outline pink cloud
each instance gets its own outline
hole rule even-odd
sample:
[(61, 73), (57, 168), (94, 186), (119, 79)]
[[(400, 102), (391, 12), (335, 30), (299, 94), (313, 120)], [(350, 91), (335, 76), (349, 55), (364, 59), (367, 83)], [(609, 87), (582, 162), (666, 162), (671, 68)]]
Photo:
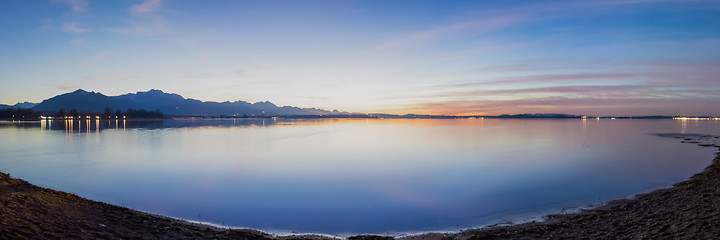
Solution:
[(145, 1), (139, 4), (133, 5), (130, 10), (134, 13), (138, 14), (142, 14), (149, 13), (157, 11), (162, 3), (163, 0), (145, 0)]
[(540, 93), (555, 93), (559, 94), (582, 93), (602, 92), (619, 91), (632, 90), (648, 88), (650, 86), (640, 85), (596, 85), (592, 86), (560, 86), (548, 87), (532, 88), (514, 89), (492, 90), (481, 90), (474, 93), (481, 94), (517, 94)]
[(475, 82), (468, 82), (443, 85), (446, 87), (467, 87), (497, 84), (519, 83), (540, 82), (555, 82), (560, 81), (583, 80), (609, 80), (626, 79), (637, 76), (636, 74), (626, 73), (588, 73), (584, 74), (558, 74), (536, 75), (530, 75), (510, 77), (495, 78), (479, 80)]
[(548, 66), (542, 66), (535, 64), (507, 64), (509, 65), (504, 65), (484, 67), (477, 69), (476, 71), (481, 73), (488, 72), (511, 73), (521, 72), (534, 71), (549, 70), (553, 68)]
[(546, 98), (538, 98), (501, 101), (495, 100), (473, 101), (466, 101), (460, 100), (456, 101), (434, 102), (421, 103), (404, 106), (409, 112), (417, 112), (421, 111), (434, 114), (449, 114), (464, 115), (482, 113), (486, 115), (532, 113), (562, 113), (582, 115), (594, 115), (598, 116), (609, 115), (637, 116), (642, 115), (720, 115), (720, 110), (713, 106), (720, 106), (720, 99), (688, 98), (689, 99), (639, 98), (605, 99), (601, 98), (583, 98), (550, 97)]
[(57, 87), (62, 90), (68, 92), (66, 91), (71, 91), (79, 89), (80, 87), (76, 85), (62, 85)]

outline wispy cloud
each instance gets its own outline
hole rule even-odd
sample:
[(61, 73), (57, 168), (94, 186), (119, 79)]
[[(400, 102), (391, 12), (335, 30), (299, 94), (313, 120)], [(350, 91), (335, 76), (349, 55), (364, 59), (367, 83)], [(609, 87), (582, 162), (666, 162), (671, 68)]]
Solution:
[(136, 14), (142, 14), (151, 13), (157, 11), (161, 5), (163, 1), (164, 0), (145, 0), (145, 1), (139, 4), (133, 5), (130, 9), (130, 11)]
[(476, 19), (472, 20), (443, 26), (438, 27), (410, 34), (407, 36), (381, 44), (372, 48), (374, 50), (404, 49), (418, 47), (452, 36), (459, 34), (480, 35), (506, 28), (521, 21), (525, 20), (525, 16), (521, 14), (511, 14), (492, 17)]
[(88, 32), (91, 30), (89, 29), (80, 27), (74, 22), (65, 22), (64, 24), (63, 22), (62, 30), (69, 33), (81, 33)]
[(106, 58), (107, 57), (107, 53), (103, 51), (98, 51), (100, 52), (96, 52), (94, 59), (95, 60), (101, 60)]
[(711, 115), (719, 113), (708, 111), (720, 103), (720, 99), (688, 98), (678, 99), (625, 97), (627, 98), (582, 98), (558, 96), (553, 97), (531, 98), (515, 100), (492, 100), (472, 101), (462, 100), (439, 102), (428, 102), (415, 104), (403, 107), (411, 112), (416, 111), (426, 111), (433, 114), (452, 114), (463, 115), (482, 114), (486, 115), (528, 113), (555, 113), (609, 115), (653, 115), (657, 114), (666, 115), (684, 114), (693, 115)]
[(686, 4), (690, 4), (703, 3), (712, 2), (712, 0), (611, 0), (607, 1), (601, 1), (597, 3), (602, 4), (623, 5), (646, 4), (670, 3)]
[(439, 87), (470, 87), (488, 85), (520, 83), (536, 83), (570, 81), (580, 81), (591, 80), (596, 82), (600, 80), (610, 80), (627, 79), (636, 76), (636, 74), (628, 73), (584, 73), (580, 74), (543, 74), (520, 76), (496, 78), (483, 79), (472, 82), (449, 84)]
[(144, 0), (143, 2), (131, 6), (129, 10), (133, 15), (127, 22), (129, 26), (104, 28), (104, 30), (115, 33), (124, 35), (145, 36), (150, 36), (165, 35), (169, 33), (166, 20), (161, 14), (152, 14), (159, 10), (164, 1), (162, 0)]
[(82, 12), (86, 11), (89, 7), (89, 4), (87, 0), (51, 0), (51, 2), (56, 3), (64, 4), (69, 6), (73, 12)]
[(80, 88), (79, 86), (75, 85), (61, 85), (56, 87), (64, 91), (70, 91), (75, 90)]
[(560, 86), (548, 87), (530, 88), (510, 89), (488, 90), (484, 90), (462, 93), (465, 95), (486, 95), (491, 94), (495, 95), (502, 94), (519, 94), (542, 93), (567, 94), (589, 93), (600, 92), (605, 93), (617, 91), (635, 90), (648, 88), (648, 85), (592, 85), (590, 86)]
[(140, 78), (140, 76), (136, 75), (122, 75), (118, 76), (85, 76), (81, 78), (84, 80), (90, 82), (111, 82), (124, 81), (128, 81), (135, 80)]
[[(716, 67), (720, 64), (719, 60), (689, 60), (685, 59), (669, 60), (583, 60), (571, 61), (563, 60), (538, 59), (534, 60), (481, 67), (467, 72), (455, 74), (463, 75), (515, 75), (510, 77), (492, 78), (484, 78), (480, 77), (473, 81), (449, 84), (459, 86), (475, 86), (506, 83), (529, 82), (558, 82), (577, 78), (577, 80), (590, 79), (595, 79), (618, 82), (628, 80), (634, 80), (653, 83), (657, 85), (662, 84), (673, 84), (683, 86), (705, 86), (714, 85), (720, 76), (720, 68)], [(563, 74), (542, 74), (546, 72), (566, 72), (569, 71), (579, 72), (604, 71), (609, 73)]]
[(83, 38), (75, 38), (77, 39), (73, 39), (69, 42), (73, 45), (82, 45), (88, 42), (87, 39)]
[[(606, 114), (610, 115), (665, 114), (713, 115), (720, 113), (708, 111), (717, 108), (711, 106), (720, 103), (719, 89), (716, 83), (720, 76), (717, 60), (680, 60), (658, 61), (622, 60), (608, 61), (552, 61), (535, 60), (480, 68), (471, 71), (480, 75), (477, 80), (426, 86), (384, 99), (390, 102), (396, 102), (396, 109), (404, 109), (409, 112), (421, 112), (439, 114), (492, 114), (513, 113), (558, 112), (576, 114)], [(512, 75), (507, 77), (482, 77), (483, 73), (506, 75)], [(565, 72), (592, 71), (608, 71), (604, 73), (566, 73)], [(543, 74), (547, 72), (560, 72), (557, 74)]]
[(170, 33), (164, 18), (160, 16), (155, 16), (148, 20), (146, 19), (138, 21), (130, 21), (128, 27), (108, 28), (104, 30), (123, 35), (148, 36), (152, 36), (163, 35)]
[(523, 64), (512, 64), (510, 65), (496, 66), (484, 67), (477, 69), (477, 72), (506, 73), (528, 72), (533, 71), (541, 71), (550, 69), (552, 69), (548, 67), (534, 66), (530, 66)]
[(194, 53), (189, 57), (196, 61), (206, 61), (212, 59), (216, 54), (215, 49), (209, 45), (202, 43), (201, 41), (189, 39), (178, 39), (173, 41)]
[[(612, 98), (634, 96), (652, 96), (656, 86), (644, 84), (619, 84), (617, 85), (568, 85), (528, 88), (514, 88), (492, 89), (473, 89), (461, 88), (444, 91), (416, 94), (401, 96), (395, 96), (388, 99), (419, 99), (423, 101), (433, 99), (449, 100), (456, 99), (475, 100), (498, 99), (518, 99), (529, 98), (535, 96), (563, 96), (586, 97)], [(688, 90), (684, 92), (692, 92), (692, 90)], [(693, 92), (696, 96), (698, 94)]]

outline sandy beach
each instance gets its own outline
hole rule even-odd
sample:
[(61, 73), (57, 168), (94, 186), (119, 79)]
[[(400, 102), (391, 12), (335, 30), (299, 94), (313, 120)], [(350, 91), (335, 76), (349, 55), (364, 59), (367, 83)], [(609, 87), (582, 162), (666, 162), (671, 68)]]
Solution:
[[(656, 239), (661, 238), (698, 239), (710, 239), (720, 237), (720, 152), (704, 171), (693, 176), (688, 180), (676, 184), (672, 187), (637, 196), (633, 199), (616, 200), (599, 207), (575, 214), (549, 215), (545, 221), (506, 226), (496, 226), (467, 230), (453, 234), (427, 234), (404, 237), (402, 239), (534, 239), (538, 238), (567, 239), (604, 239), (611, 238)], [(193, 223), (146, 213), (82, 198), (76, 195), (35, 186), (23, 180), (12, 178), (8, 174), (0, 173), (0, 236), (5, 239), (202, 239), (334, 239), (329, 237), (304, 235), (280, 237), (254, 230), (244, 229), (227, 229)], [(716, 145), (707, 145), (709, 139), (716, 143), (717, 136), (699, 135), (666, 135), (687, 143), (720, 148)], [(390, 237), (365, 235), (351, 237), (348, 239), (393, 239)]]

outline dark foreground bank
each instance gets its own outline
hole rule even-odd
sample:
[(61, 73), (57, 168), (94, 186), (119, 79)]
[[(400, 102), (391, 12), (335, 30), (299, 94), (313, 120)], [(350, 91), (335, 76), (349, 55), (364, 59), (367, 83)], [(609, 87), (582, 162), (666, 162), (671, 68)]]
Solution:
[[(539, 238), (566, 239), (589, 238), (646, 238), (650, 239), (667, 238), (713, 239), (720, 235), (720, 152), (709, 167), (686, 181), (675, 184), (672, 188), (657, 190), (648, 194), (639, 195), (634, 199), (613, 201), (602, 207), (575, 214), (548, 216), (547, 222), (467, 230), (456, 234), (428, 234), (405, 237), (405, 239), (525, 239)], [(332, 239), (320, 236), (293, 236), (279, 237), (258, 231), (245, 229), (223, 229), (145, 213), (125, 208), (85, 199), (75, 195), (35, 186), (23, 180), (11, 178), (8, 174), (0, 173), (0, 235), (4, 239), (212, 239)], [(356, 236), (349, 239), (390, 239), (389, 237), (371, 236)]]
[(546, 223), (535, 223), (503, 227), (467, 230), (451, 238), (465, 237), (472, 239), (496, 239), (500, 238), (523, 239), (538, 238), (567, 239), (587, 238), (594, 239), (614, 239), (621, 238), (644, 239), (717, 239), (720, 234), (720, 153), (717, 154), (712, 164), (701, 173), (694, 175), (691, 179), (676, 184), (671, 188), (657, 190), (647, 194), (638, 195), (634, 199), (616, 200), (596, 209), (586, 210), (578, 214), (558, 215), (550, 215)]

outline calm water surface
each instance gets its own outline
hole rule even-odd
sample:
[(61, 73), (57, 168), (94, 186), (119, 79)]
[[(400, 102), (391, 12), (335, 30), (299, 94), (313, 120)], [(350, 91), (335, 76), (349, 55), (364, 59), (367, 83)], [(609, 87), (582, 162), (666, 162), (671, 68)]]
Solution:
[(642, 120), (470, 120), (231, 120), (89, 121), (28, 123), (0, 122), (0, 170), (38, 185), (73, 193), (92, 199), (163, 215), (230, 226), (246, 227), (275, 232), (313, 232), (343, 235), (362, 233), (392, 234), (406, 232), (456, 230), (517, 219), (624, 197), (686, 179), (711, 163), (715, 149), (680, 143), (678, 139), (656, 137), (651, 133), (699, 133), (720, 135), (720, 121)]

